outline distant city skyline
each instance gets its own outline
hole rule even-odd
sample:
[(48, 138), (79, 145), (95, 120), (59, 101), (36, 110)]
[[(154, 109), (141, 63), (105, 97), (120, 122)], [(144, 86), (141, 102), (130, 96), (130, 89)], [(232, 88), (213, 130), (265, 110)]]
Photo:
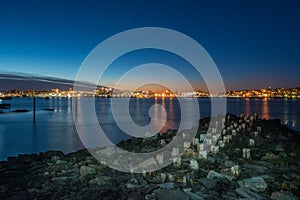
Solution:
[[(0, 2), (0, 21), (1, 25), (0, 42), (0, 89), (19, 89), (52, 88), (57, 80), (67, 80), (68, 84), (73, 81), (82, 62), (91, 50), (101, 42), (114, 34), (133, 28), (150, 26), (163, 27), (179, 31), (193, 38), (207, 50), (219, 69), (224, 81), (226, 90), (253, 89), (262, 88), (299, 87), (300, 61), (299, 41), (300, 29), (300, 2), (279, 0), (275, 1), (192, 1), (118, 1), (114, 0), (105, 2), (91, 0), (85, 1), (63, 1), (53, 0), (37, 1), (5, 0)], [(133, 52), (123, 56), (114, 62), (99, 84), (112, 87), (119, 77), (133, 66), (151, 62), (160, 62), (176, 68), (189, 79), (195, 89), (206, 90), (206, 86), (200, 75), (195, 74), (190, 65), (183, 60), (169, 53), (151, 50)], [(37, 78), (49, 77), (49, 80), (44, 80), (43, 84), (37, 85), (35, 81), (30, 79), (30, 75)], [(15, 80), (11, 79), (14, 74), (23, 74), (26, 78)], [(138, 74), (136, 78), (142, 79), (148, 74)], [(178, 83), (178, 91), (183, 90), (180, 83)], [(165, 74), (161, 78), (172, 79)]]
[[(39, 97), (48, 99), (51, 97), (59, 97), (57, 98), (65, 97), (69, 98), (74, 97), (80, 97), (113, 98), (172, 98), (201, 98), (217, 97), (236, 98), (244, 98), (248, 99), (253, 98), (265, 99), (265, 100), (274, 98), (295, 99), (300, 99), (300, 87), (294, 88), (272, 88), (262, 89), (242, 90), (228, 91), (220, 93), (213, 93), (202, 91), (187, 91), (181, 92), (177, 91), (173, 91), (168, 88), (162, 87), (158, 85), (147, 85), (147, 86), (138, 88), (135, 90), (119, 90), (119, 89), (102, 86), (97, 86), (96, 88), (85, 90), (75, 90), (71, 87), (66, 89), (57, 88), (53, 88), (49, 90), (0, 90), (0, 101), (5, 100), (10, 100), (14, 97)], [(153, 90), (154, 87), (157, 90)]]

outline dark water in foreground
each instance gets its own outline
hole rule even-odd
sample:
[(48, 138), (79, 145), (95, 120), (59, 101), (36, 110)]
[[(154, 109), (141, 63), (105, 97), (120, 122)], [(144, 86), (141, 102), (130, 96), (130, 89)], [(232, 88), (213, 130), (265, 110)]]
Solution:
[[(33, 114), (31, 111), (26, 113), (10, 113), (0, 114), (0, 160), (4, 160), (9, 156), (13, 156), (22, 153), (37, 153), (49, 150), (60, 150), (66, 153), (78, 150), (84, 148), (77, 134), (72, 114), (72, 99), (68, 98), (51, 98), (47, 100), (38, 97), (37, 102), (37, 124), (32, 124)], [(296, 130), (300, 130), (300, 99), (271, 99), (267, 100), (261, 99), (227, 99), (227, 111), (237, 115), (244, 113), (257, 112), (261, 118), (272, 119), (276, 118), (281, 119), (283, 124), (289, 124), (290, 127)], [(130, 102), (130, 114), (135, 122), (139, 125), (147, 125), (150, 121), (148, 113), (150, 108), (154, 103), (158, 103), (165, 107), (168, 118), (167, 119), (164, 129), (177, 129), (180, 118), (180, 107), (177, 99), (132, 99)], [(111, 103), (110, 99), (96, 99), (96, 104), (97, 116), (102, 128), (113, 143), (117, 143), (122, 140), (130, 137), (123, 133), (116, 125), (113, 117), (111, 113)], [(20, 109), (25, 109), (32, 110), (32, 98), (14, 98), (11, 100), (4, 100), (0, 103), (10, 103), (12, 107), (9, 111)], [(210, 115), (210, 99), (206, 98), (198, 99), (200, 107), (200, 117), (205, 117)], [(196, 124), (197, 120), (192, 114), (186, 119)], [(54, 108), (56, 111), (44, 111), (43, 108)], [(82, 98), (78, 101), (91, 101), (91, 99), (86, 98)], [(184, 102), (189, 104), (190, 100), (185, 98)], [(77, 114), (81, 115), (79, 110)], [(122, 102), (122, 98), (118, 101)]]

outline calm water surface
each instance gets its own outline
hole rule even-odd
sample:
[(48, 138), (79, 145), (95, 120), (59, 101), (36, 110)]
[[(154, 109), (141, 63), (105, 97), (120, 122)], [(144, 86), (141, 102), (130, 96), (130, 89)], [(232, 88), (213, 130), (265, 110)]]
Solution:
[[(92, 100), (87, 98), (76, 99), (66, 98), (51, 98), (48, 100), (41, 98), (37, 98), (37, 124), (32, 124), (33, 115), (32, 111), (25, 113), (10, 113), (0, 114), (0, 160), (4, 160), (9, 156), (14, 156), (21, 153), (37, 153), (49, 150), (60, 150), (66, 153), (78, 150), (84, 148), (78, 136), (74, 123), (72, 112), (72, 101), (78, 101), (83, 102)], [(300, 131), (300, 99), (271, 99), (267, 100), (261, 99), (227, 99), (227, 111), (237, 115), (244, 113), (257, 112), (261, 118), (274, 118), (282, 119), (282, 123), (287, 124), (292, 128)], [(150, 108), (153, 104), (158, 103), (165, 107), (167, 114), (167, 120), (164, 129), (177, 129), (180, 119), (180, 107), (177, 99), (131, 99), (129, 108), (131, 117), (137, 124), (142, 126), (147, 125), (150, 121), (148, 113)], [(113, 143), (117, 143), (122, 140), (131, 137), (123, 132), (116, 125), (113, 117), (111, 113), (111, 99), (96, 99), (95, 105), (99, 122), (105, 133)], [(32, 110), (32, 98), (14, 98), (11, 100), (3, 100), (0, 103), (10, 103), (12, 107), (8, 111), (12, 111), (18, 109), (25, 109)], [(210, 100), (206, 97), (199, 100), (201, 118), (210, 115)], [(196, 124), (198, 119), (191, 115), (187, 119)], [(52, 108), (56, 111), (44, 111), (43, 108)], [(184, 103), (190, 103), (187, 98)], [(80, 120), (79, 116), (76, 120)], [(122, 98), (119, 102), (122, 103)], [(122, 110), (121, 112), (117, 114), (122, 114)]]

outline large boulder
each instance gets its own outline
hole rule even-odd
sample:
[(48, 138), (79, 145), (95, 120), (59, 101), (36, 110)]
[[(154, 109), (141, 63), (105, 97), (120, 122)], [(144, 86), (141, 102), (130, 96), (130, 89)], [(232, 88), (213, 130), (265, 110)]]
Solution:
[(262, 177), (254, 177), (250, 178), (244, 179), (243, 180), (238, 182), (241, 187), (253, 189), (251, 190), (258, 192), (263, 192), (267, 189), (268, 185), (267, 184)]
[(94, 168), (87, 166), (81, 166), (80, 169), (80, 175), (84, 177), (84, 176), (96, 174), (96, 170)]

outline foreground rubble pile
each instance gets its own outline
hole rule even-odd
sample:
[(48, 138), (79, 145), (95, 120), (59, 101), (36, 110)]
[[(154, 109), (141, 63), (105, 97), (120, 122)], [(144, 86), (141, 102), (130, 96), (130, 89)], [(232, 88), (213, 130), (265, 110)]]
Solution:
[[(217, 134), (215, 128), (209, 128), (210, 117), (200, 120), (197, 134), (191, 144), (182, 144), (186, 150), (182, 156), (177, 155), (177, 149), (173, 148), (172, 164), (160, 170), (141, 174), (119, 172), (104, 165), (91, 156), (87, 150), (83, 150), (65, 155), (63, 152), (51, 151), (39, 154), (21, 155), (17, 157), (11, 157), (6, 161), (0, 162), (0, 199), (111, 199), (191, 199), (195, 200), (208, 199), (299, 199), (300, 193), (300, 161), (299, 150), (300, 136), (280, 124), (280, 120), (266, 120), (258, 119), (257, 115), (250, 116), (244, 115), (239, 116), (227, 115), (222, 133)], [(168, 144), (176, 135), (176, 131), (170, 130), (162, 135), (158, 134), (150, 138), (144, 139), (135, 138), (121, 142), (118, 146), (133, 152), (147, 152), (159, 149)]]

